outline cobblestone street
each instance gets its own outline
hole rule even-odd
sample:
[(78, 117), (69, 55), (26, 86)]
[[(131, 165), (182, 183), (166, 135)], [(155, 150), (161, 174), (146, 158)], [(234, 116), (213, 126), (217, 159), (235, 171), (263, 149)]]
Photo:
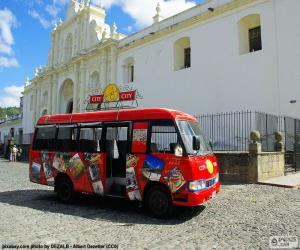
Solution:
[(0, 244), (49, 244), (53, 243), (66, 244), (118, 244), (118, 249), (269, 249), (269, 236), (280, 236), (285, 235), (300, 236), (300, 190), (288, 189), (255, 185), (223, 185), (220, 193), (217, 198), (196, 209), (177, 209), (170, 220), (160, 220), (149, 217), (144, 211), (133, 203), (117, 200), (102, 200), (96, 197), (84, 196), (73, 205), (64, 205), (58, 202), (52, 188), (37, 185), (29, 182), (28, 175), (28, 165), (21, 163), (10, 163), (0, 159)]

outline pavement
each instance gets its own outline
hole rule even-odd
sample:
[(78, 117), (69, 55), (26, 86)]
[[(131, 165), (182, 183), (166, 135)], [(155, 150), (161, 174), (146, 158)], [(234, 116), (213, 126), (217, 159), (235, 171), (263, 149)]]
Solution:
[[(142, 250), (162, 249), (185, 249), (209, 250), (214, 249), (234, 249), (238, 250), (247, 249), (270, 249), (270, 244), (277, 244), (276, 239), (289, 237), (298, 243), (300, 239), (300, 189), (290, 189), (278, 187), (252, 184), (246, 185), (222, 185), (220, 193), (215, 198), (196, 208), (178, 208), (170, 219), (164, 220), (154, 219), (134, 203), (121, 200), (102, 199), (92, 196), (82, 195), (73, 205), (66, 205), (58, 202), (56, 195), (51, 187), (39, 185), (29, 182), (28, 171), (28, 164), (20, 163), (10, 163), (0, 159), (0, 246), (17, 246), (26, 245), (35, 250), (40, 249), (67, 249), (67, 243), (70, 249), (107, 249), (105, 248)], [(31, 246), (51, 246), (48, 248), (38, 248)], [(65, 247), (58, 248), (59, 244), (66, 244)]]
[(265, 185), (275, 186), (280, 187), (288, 188), (299, 189), (300, 187), (300, 171), (299, 173), (291, 174), (284, 176), (272, 178), (267, 180), (258, 182), (258, 184)]

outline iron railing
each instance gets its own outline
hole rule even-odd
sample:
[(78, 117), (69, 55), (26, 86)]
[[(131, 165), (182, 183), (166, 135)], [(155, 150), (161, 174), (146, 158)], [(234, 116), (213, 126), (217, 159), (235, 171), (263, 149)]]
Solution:
[(204, 133), (210, 142), (214, 151), (248, 151), (250, 140), (250, 135), (251, 131), (256, 130), (260, 132), (261, 136), (262, 150), (267, 152), (270, 151), (275, 151), (275, 132), (279, 131), (285, 133), (285, 145), (287, 151), (294, 151), (294, 148), (296, 132), (295, 124), (300, 120), (285, 116), (279, 116), (262, 112), (252, 111), (243, 111), (239, 112), (231, 112), (214, 114), (200, 115), (196, 116), (199, 121)]

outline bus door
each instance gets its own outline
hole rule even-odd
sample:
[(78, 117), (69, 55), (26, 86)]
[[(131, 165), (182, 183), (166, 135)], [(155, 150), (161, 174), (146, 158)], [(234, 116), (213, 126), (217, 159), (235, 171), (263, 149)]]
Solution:
[(128, 152), (129, 148), (129, 123), (111, 123), (106, 125), (105, 147), (106, 155), (106, 189), (107, 195), (126, 197), (126, 156)]
[(80, 127), (79, 143), (80, 149), (81, 158), (84, 159), (85, 166), (87, 175), (85, 179), (86, 179), (85, 192), (91, 193), (91, 192), (101, 196), (104, 194), (105, 176), (104, 154), (102, 148), (102, 139), (101, 141), (102, 133), (102, 124), (81, 124)]

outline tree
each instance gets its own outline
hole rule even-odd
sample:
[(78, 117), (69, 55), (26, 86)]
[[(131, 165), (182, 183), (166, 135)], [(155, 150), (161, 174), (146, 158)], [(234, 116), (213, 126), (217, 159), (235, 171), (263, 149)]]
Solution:
[(6, 117), (6, 116), (8, 117), (20, 114), (21, 112), (20, 108), (18, 107), (13, 107), (1, 108), (0, 106), (0, 119), (2, 119)]

